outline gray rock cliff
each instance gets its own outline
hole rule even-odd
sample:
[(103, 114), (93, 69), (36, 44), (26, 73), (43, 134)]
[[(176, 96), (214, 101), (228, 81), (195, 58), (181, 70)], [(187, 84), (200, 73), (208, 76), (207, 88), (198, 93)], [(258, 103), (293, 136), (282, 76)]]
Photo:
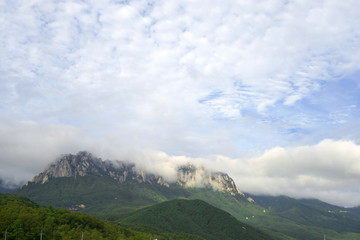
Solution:
[[(83, 151), (75, 155), (71, 154), (64, 155), (38, 175), (31, 179), (33, 183), (43, 184), (54, 178), (65, 177), (74, 177), (91, 175), (102, 176), (108, 176), (119, 182), (119, 184), (126, 183), (143, 183), (156, 184), (168, 187), (172, 184), (166, 181), (165, 181), (163, 177), (147, 173), (146, 171), (136, 168), (135, 164), (119, 161), (104, 161), (100, 158), (96, 158), (90, 153)], [(245, 197), (245, 196), (237, 187), (233, 179), (226, 174), (221, 172), (212, 172), (202, 167), (198, 168), (191, 164), (178, 167), (176, 184), (184, 188), (206, 188), (231, 194), (232, 196)]]

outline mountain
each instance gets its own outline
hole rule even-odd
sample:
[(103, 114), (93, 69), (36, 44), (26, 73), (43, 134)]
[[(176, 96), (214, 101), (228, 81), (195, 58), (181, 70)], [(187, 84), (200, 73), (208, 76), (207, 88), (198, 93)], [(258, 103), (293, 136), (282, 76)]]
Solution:
[(91, 176), (105, 176), (110, 177), (119, 183), (145, 183), (156, 184), (166, 186), (168, 185), (163, 178), (152, 174), (146, 174), (144, 171), (135, 169), (135, 165), (124, 162), (116, 161), (103, 161), (99, 158), (95, 157), (90, 153), (84, 151), (74, 155), (70, 154), (64, 155), (55, 163), (50, 165), (45, 171), (34, 177), (31, 182), (34, 183), (39, 183), (43, 184), (54, 178), (69, 177), (78, 178), (76, 177)]
[(86, 212), (102, 217), (113, 220), (123, 213), (131, 211), (141, 207), (177, 198), (203, 199), (217, 207), (230, 211), (237, 209), (242, 209), (236, 214), (245, 215), (253, 214), (254, 208), (260, 213), (263, 209), (252, 204), (252, 199), (248, 197), (237, 188), (233, 180), (227, 174), (219, 172), (212, 172), (203, 168), (197, 168), (193, 165), (179, 166), (176, 182), (166, 182), (163, 177), (148, 173), (140, 169), (136, 168), (135, 164), (118, 161), (104, 161), (87, 152), (80, 152), (74, 155), (70, 154), (64, 155), (20, 189), (16, 194), (27, 197), (40, 204)]
[(209, 240), (215, 240), (220, 239), (233, 240), (238, 239), (259, 240), (272, 239), (271, 237), (248, 225), (240, 222), (230, 214), (211, 205), (201, 200), (194, 200), (176, 199), (145, 208), (139, 210), (129, 214), (122, 219), (123, 223), (140, 224), (146, 227), (156, 228), (168, 232), (178, 233), (185, 232), (201, 236)]
[(14, 195), (0, 194), (0, 228), (6, 239), (18, 239), (27, 240), (38, 239), (40, 236), (44, 239), (52, 240), (59, 239), (82, 239), (104, 240), (127, 239), (131, 240), (142, 239), (157, 239), (205, 240), (199, 236), (183, 233), (169, 233), (162, 231), (135, 231), (129, 228), (110, 223), (85, 214), (72, 212), (68, 210), (47, 208), (38, 205), (28, 199)]
[(163, 177), (148, 173), (131, 163), (118, 161), (104, 161), (86, 152), (81, 152), (74, 155), (70, 154), (64, 155), (16, 192), (16, 194), (27, 197), (39, 204), (56, 208), (63, 208), (86, 213), (108, 220), (118, 222), (125, 215), (141, 208), (176, 199), (200, 199), (233, 215), (236, 219), (259, 229), (267, 233), (275, 239), (302, 239), (311, 240), (322, 239), (324, 234), (330, 239), (360, 239), (359, 226), (360, 210), (339, 208), (324, 203), (311, 200), (298, 200), (286, 197), (282, 198), (251, 196), (240, 191), (227, 173), (215, 172), (189, 164), (178, 167), (176, 182), (168, 182)]
[[(49, 166), (45, 171), (34, 177), (30, 183), (39, 183), (43, 184), (54, 178), (69, 177), (78, 178), (76, 177), (91, 176), (102, 176), (109, 177), (121, 184), (138, 183), (145, 183), (162, 186), (169, 187), (171, 183), (165, 181), (163, 177), (147, 173), (143, 170), (135, 168), (135, 164), (118, 161), (103, 161), (99, 158), (95, 157), (90, 153), (84, 151), (74, 155), (70, 154), (62, 156), (57, 162)], [(245, 195), (236, 186), (233, 180), (227, 174), (219, 172), (210, 172), (203, 168), (197, 168), (191, 164), (179, 167), (177, 176), (178, 178), (175, 184), (184, 188), (193, 188), (200, 187), (229, 193), (233, 196), (241, 197), (245, 198)]]
[(333, 230), (340, 232), (356, 232), (360, 233), (360, 216), (356, 211), (356, 209), (339, 207), (328, 204), (315, 199), (301, 199), (297, 200), (284, 196), (273, 197), (265, 196), (255, 196), (257, 203), (268, 209), (273, 213), (301, 224), (322, 227), (329, 227), (330, 224)]
[(252, 196), (254, 200), (268, 211), (269, 215), (254, 220), (253, 224), (259, 227), (263, 226), (275, 231), (279, 231), (297, 239), (318, 239), (325, 234), (328, 239), (360, 239), (360, 215), (355, 208), (345, 208), (331, 205), (315, 199), (295, 199), (285, 196), (278, 196), (274, 197), (270, 196)]

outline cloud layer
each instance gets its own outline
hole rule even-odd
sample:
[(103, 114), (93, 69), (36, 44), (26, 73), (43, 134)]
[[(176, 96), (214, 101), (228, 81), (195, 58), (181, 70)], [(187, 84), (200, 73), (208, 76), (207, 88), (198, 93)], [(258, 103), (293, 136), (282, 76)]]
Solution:
[(278, 195), (286, 195), (297, 198), (316, 198), (334, 204), (344, 206), (360, 206), (360, 190), (359, 186), (360, 176), (360, 146), (351, 141), (338, 141), (327, 139), (313, 145), (286, 148), (276, 147), (268, 150), (259, 156), (250, 158), (231, 158), (223, 156), (214, 156), (210, 158), (198, 158), (176, 155), (171, 155), (155, 150), (124, 147), (102, 139), (97, 140), (84, 138), (76, 129), (63, 126), (40, 126), (32, 122), (19, 122), (11, 124), (15, 127), (10, 130), (1, 126), (1, 136), (8, 136), (1, 138), (1, 144), (0, 153), (2, 166), (0, 170), (0, 175), (6, 182), (15, 183), (24, 183), (45, 169), (45, 167), (56, 160), (63, 153), (77, 153), (79, 149), (85, 149), (104, 159), (129, 161), (135, 163), (138, 168), (163, 176), (170, 182), (176, 179), (177, 166), (192, 163), (199, 167), (204, 167), (213, 171), (220, 171), (228, 173), (235, 181), (241, 191), (255, 194)]
[(203, 166), (214, 171), (222, 171), (228, 173), (235, 181), (239, 189), (244, 192), (260, 195), (285, 195), (297, 198), (315, 198), (333, 204), (341, 206), (360, 206), (360, 189), (359, 185), (360, 177), (360, 146), (351, 141), (326, 139), (316, 144), (304, 146), (286, 148), (280, 147), (276, 147), (268, 150), (259, 156), (251, 158), (230, 158), (222, 156), (215, 156), (211, 159), (197, 158), (192, 158), (184, 156), (171, 156), (164, 153), (146, 152), (137, 155), (131, 154), (136, 157), (132, 160), (137, 162), (137, 166), (142, 167), (156, 174), (162, 174), (169, 180), (173, 179), (177, 167), (185, 163), (193, 163), (199, 167)]
[[(224, 128), (222, 120), (239, 121), (247, 126), (246, 118), (256, 122), (255, 128), (264, 123), (274, 131), (281, 131), (279, 123), (287, 130), (319, 127), (319, 122), (349, 121), (349, 116), (340, 115), (339, 109), (327, 109), (328, 103), (318, 102), (306, 103), (321, 109), (314, 120), (312, 112), (300, 101), (309, 99), (327, 86), (327, 82), (338, 81), (340, 85), (360, 69), (359, 31), (360, 17), (356, 9), (357, 1), (324, 1), (315, 3), (311, 1), (230, 1), (219, 4), (209, 1), (199, 4), (192, 1), (173, 2), (161, 1), (128, 1), (124, 2), (104, 1), (100, 4), (95, 1), (32, 1), (23, 2), (2, 2), (0, 43), (1, 59), (1, 113), (24, 120), (69, 125), (93, 132), (108, 134), (115, 131), (125, 134), (127, 138), (142, 138), (145, 146), (155, 142), (158, 147), (164, 147), (170, 138), (185, 149), (197, 144), (198, 140), (215, 139), (216, 143), (230, 137), (227, 128), (221, 134), (215, 129)], [(357, 107), (359, 99), (343, 102), (340, 108)], [(303, 112), (303, 117), (291, 110), (293, 106)], [(175, 153), (173, 146), (166, 146), (164, 150)], [(272, 136), (281, 144), (280, 136)], [(186, 149), (190, 155), (192, 149)], [(290, 116), (295, 115), (296, 121)]]
[[(360, 25), (359, 2), (355, 0), (344, 1), (330, 0), (319, 1), (297, 0), (200, 2), (188, 1), (124, 1), (104, 0), (65, 1), (29, 0), (25, 1), (1, 1), (0, 6), (0, 129), (2, 175), (21, 179), (42, 170), (43, 162), (47, 163), (61, 153), (89, 150), (105, 158), (137, 158), (144, 165), (151, 166), (153, 159), (164, 159), (159, 166), (168, 162), (190, 159), (200, 162), (210, 162), (220, 155), (237, 163), (234, 169), (248, 169), (247, 177), (254, 171), (255, 182), (270, 179), (304, 188), (310, 183), (309, 192), (316, 190), (311, 183), (316, 174), (320, 174), (318, 188), (324, 187), (323, 197), (331, 193), (321, 181), (325, 179), (318, 169), (326, 169), (330, 174), (325, 178), (336, 182), (343, 168), (331, 168), (339, 163), (328, 156), (320, 146), (332, 143), (322, 139), (333, 139), (336, 146), (346, 144), (340, 139), (350, 139), (354, 150), (360, 142), (358, 127), (360, 116), (359, 74), (360, 66)], [(283, 164), (291, 170), (292, 163), (305, 173), (297, 173), (290, 182), (276, 166)], [(340, 184), (346, 196), (353, 193), (352, 180), (347, 176), (348, 187)], [(254, 182), (253, 191), (266, 192), (265, 188), (258, 187)], [(240, 187), (243, 182), (235, 171)], [(275, 169), (274, 175), (270, 174), (271, 166)], [(343, 161), (351, 167), (353, 162)], [(246, 192), (252, 190), (245, 185)], [(272, 192), (279, 192), (275, 186)]]
[(244, 191), (256, 194), (286, 195), (298, 198), (317, 198), (334, 204), (346, 206), (355, 206), (360, 205), (360, 189), (358, 183), (360, 179), (360, 146), (355, 144), (351, 141), (337, 141), (326, 139), (315, 145), (286, 148), (276, 147), (269, 150), (259, 157), (244, 160), (221, 158), (217, 160), (217, 164), (226, 166), (227, 171), (232, 174), (238, 183), (238, 187)]

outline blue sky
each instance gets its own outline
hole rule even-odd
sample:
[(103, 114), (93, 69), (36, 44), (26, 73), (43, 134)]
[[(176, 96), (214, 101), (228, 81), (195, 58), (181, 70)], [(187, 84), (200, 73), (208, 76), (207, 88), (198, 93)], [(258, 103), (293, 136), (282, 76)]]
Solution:
[[(260, 0), (215, 2), (211, 1), (118, 1), (66, 0), (60, 1), (30, 0), (28, 1), (1, 1), (0, 6), (0, 131), (1, 176), (12, 181), (24, 181), (36, 174), (62, 153), (75, 152), (86, 149), (104, 158), (133, 160), (143, 167), (155, 166), (152, 171), (164, 171), (164, 163), (170, 172), (180, 162), (192, 161), (229, 173), (243, 191), (270, 194), (286, 194), (296, 197), (316, 197), (339, 205), (360, 205), (360, 190), (358, 184), (360, 177), (359, 83), (360, 71), (360, 5), (358, 1), (308, 1)], [(333, 185), (332, 170), (344, 177)], [(283, 173), (280, 166), (289, 163), (288, 170), (292, 176)], [(272, 182), (274, 187), (270, 189), (263, 181)], [(328, 153), (333, 151), (334, 158), (329, 159)], [(314, 163), (320, 164), (312, 169)]]

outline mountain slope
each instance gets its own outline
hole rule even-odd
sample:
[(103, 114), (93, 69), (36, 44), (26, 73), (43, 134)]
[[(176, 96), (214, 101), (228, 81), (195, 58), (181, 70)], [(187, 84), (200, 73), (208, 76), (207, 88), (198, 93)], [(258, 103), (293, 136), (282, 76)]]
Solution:
[(160, 229), (169, 232), (175, 232), (179, 233), (184, 232), (198, 235), (210, 240), (223, 239), (249, 239), (247, 240), (255, 239), (259, 240), (264, 239), (272, 239), (271, 237), (245, 224), (241, 223), (228, 213), (212, 206), (201, 200), (179, 200), (179, 199), (162, 203), (136, 211), (123, 218), (122, 221), (127, 223), (140, 224)]
[[(85, 212), (101, 218), (113, 221), (117, 221), (126, 213), (134, 211), (140, 208), (173, 199), (177, 198), (196, 199), (201, 199), (217, 207), (233, 214), (239, 219), (245, 220), (246, 216), (261, 216), (265, 214), (262, 207), (253, 203), (239, 199), (228, 193), (201, 188), (189, 188), (185, 189), (178, 185), (174, 184), (168, 187), (146, 183), (127, 183), (119, 184), (114, 179), (103, 176), (93, 176), (92, 175), (74, 178), (68, 177), (54, 178), (43, 184), (30, 183), (17, 192), (18, 195), (25, 196), (42, 205), (51, 205), (56, 208), (65, 208), (80, 212)], [(281, 239), (278, 234), (276, 239)]]
[(283, 196), (274, 197), (268, 196), (253, 196), (254, 200), (263, 207), (266, 208), (269, 214), (261, 218), (250, 219), (249, 224), (252, 224), (258, 227), (266, 227), (274, 231), (279, 231), (297, 239), (317, 239), (322, 238), (325, 233), (328, 239), (360, 239), (360, 214), (353, 209), (348, 209), (335, 206), (313, 199), (303, 199), (299, 200)]
[(159, 185), (154, 185), (147, 183), (132, 184), (128, 183), (119, 184), (113, 179), (109, 177), (93, 176), (92, 175), (74, 178), (65, 177), (59, 178), (55, 178), (43, 184), (30, 183), (17, 192), (18, 195), (25, 196), (38, 203), (44, 205), (51, 205), (56, 208), (62, 208), (84, 212), (108, 219), (116, 219), (116, 216), (126, 212), (132, 211), (144, 206), (150, 205), (167, 200), (174, 195), (184, 197), (188, 194), (184, 189), (173, 188), (169, 188)]
[(244, 194), (237, 188), (233, 180), (226, 174), (218, 172), (211, 172), (201, 168), (196, 168), (192, 165), (180, 166), (178, 170), (178, 180), (172, 183), (166, 182), (162, 177), (147, 173), (142, 170), (136, 168), (134, 164), (117, 161), (103, 161), (86, 152), (81, 152), (75, 155), (69, 154), (63, 156), (50, 166), (43, 172), (36, 176), (16, 193), (19, 195), (25, 196), (41, 204), (87, 212), (93, 214), (97, 214), (101, 213), (112, 219), (117, 216), (108, 216), (113, 213), (118, 214), (136, 209), (136, 208), (145, 206), (176, 198), (192, 198), (209, 199), (212, 204), (216, 205), (223, 202), (226, 196), (233, 201), (232, 205), (245, 204), (251, 205)]
[(298, 200), (283, 196), (275, 197), (270, 197), (258, 196), (253, 198), (255, 198), (259, 204), (268, 209), (275, 215), (275, 214), (301, 224), (312, 226), (331, 228), (332, 229), (339, 232), (356, 232), (360, 233), (360, 215), (358, 214), (350, 208), (344, 208), (335, 206), (313, 199), (302, 199)]
[[(110, 177), (120, 184), (127, 183), (137, 184), (140, 183), (148, 183), (154, 185), (169, 187), (170, 183), (165, 181), (163, 177), (148, 173), (141, 169), (138, 169), (134, 164), (121, 161), (104, 161), (100, 158), (96, 158), (92, 154), (85, 151), (82, 151), (75, 155), (71, 154), (64, 155), (38, 175), (34, 177), (30, 183), (43, 184), (52, 179), (64, 177), (70, 177), (74, 178), (86, 176), (99, 176)], [(233, 180), (226, 173), (208, 171), (204, 168), (197, 168), (191, 164), (178, 167), (177, 176), (177, 180), (174, 184), (184, 188), (194, 188), (198, 187), (210, 189), (228, 193), (236, 197), (246, 199), (244, 194), (237, 188)]]
[(276, 239), (304, 239), (309, 240), (322, 238), (325, 232), (327, 239), (360, 239), (358, 231), (360, 211), (355, 209), (345, 213), (349, 209), (339, 209), (327, 204), (310, 200), (297, 200), (289, 198), (280, 198), (276, 201), (272, 198), (253, 196), (254, 200), (240, 191), (236, 186), (234, 182), (226, 173), (212, 172), (202, 168), (197, 168), (192, 165), (180, 166), (178, 170), (177, 181), (171, 183), (166, 181), (161, 176), (157, 176), (136, 168), (134, 164), (116, 161), (103, 161), (85, 152), (74, 155), (65, 155), (26, 185), (21, 188), (16, 194), (27, 197), (36, 202), (44, 205), (64, 208), (87, 213), (112, 221), (118, 220), (125, 214), (137, 209), (177, 198), (194, 199), (200, 199), (214, 206), (230, 213), (239, 220), (267, 232)]

